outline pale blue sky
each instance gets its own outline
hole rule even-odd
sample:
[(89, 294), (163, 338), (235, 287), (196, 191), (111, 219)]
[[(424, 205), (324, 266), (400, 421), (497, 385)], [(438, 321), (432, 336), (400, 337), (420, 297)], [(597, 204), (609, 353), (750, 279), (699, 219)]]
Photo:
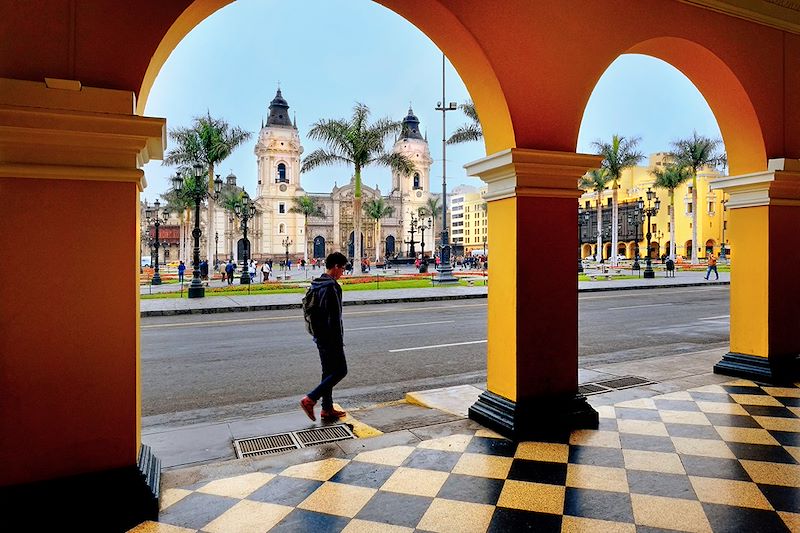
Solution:
[[(347, 118), (356, 100), (370, 106), (374, 117), (403, 118), (410, 103), (421, 122), (421, 131), (427, 132), (434, 164), (431, 173), (431, 189), (441, 191), (441, 114), (433, 109), (441, 98), (441, 52), (429, 38), (402, 17), (368, 0), (299, 0), (293, 3), (270, 0), (238, 0), (205, 20), (178, 45), (161, 70), (146, 105), (145, 115), (167, 118), (168, 128), (190, 125), (192, 118), (207, 111), (256, 134), (279, 84), (296, 117), (306, 155), (318, 147), (304, 136), (313, 122), (321, 118)], [(674, 68), (658, 60), (644, 56), (630, 55), (618, 58), (602, 76), (589, 101), (580, 132), (577, 151), (590, 153), (593, 140), (608, 139), (613, 134), (642, 137), (641, 150), (646, 154), (669, 149), (671, 141), (695, 131), (716, 138), (721, 136), (713, 114), (696, 88)], [(448, 190), (459, 184), (480, 185), (480, 180), (466, 176), (462, 166), (485, 155), (482, 141), (447, 148)], [(238, 149), (217, 169), (223, 176), (233, 171), (250, 194), (255, 194), (257, 172), (252, 140)], [(350, 180), (351, 169), (342, 166), (321, 168), (300, 177), (303, 187), (310, 192), (328, 192), (336, 181), (340, 186)], [(155, 160), (144, 167), (148, 183), (144, 196), (152, 200), (167, 189), (172, 169)], [(464, 102), (470, 96), (456, 71), (447, 63), (447, 101)], [(363, 173), (365, 185), (379, 185), (384, 194), (389, 191), (390, 173), (383, 167), (371, 167)], [(448, 134), (467, 119), (459, 112), (447, 113)]]

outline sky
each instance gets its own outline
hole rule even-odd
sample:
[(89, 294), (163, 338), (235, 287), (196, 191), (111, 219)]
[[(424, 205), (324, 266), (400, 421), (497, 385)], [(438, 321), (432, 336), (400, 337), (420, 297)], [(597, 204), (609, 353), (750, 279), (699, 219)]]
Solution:
[[(420, 130), (427, 134), (432, 157), (431, 188), (441, 191), (442, 159), (442, 117), (434, 108), (442, 98), (442, 53), (428, 37), (399, 15), (369, 0), (300, 0), (289, 2), (270, 0), (239, 0), (223, 8), (194, 28), (173, 51), (156, 79), (145, 108), (145, 116), (166, 117), (168, 129), (191, 125), (192, 118), (208, 112), (253, 133), (252, 139), (235, 150), (216, 170), (224, 176), (232, 171), (251, 196), (255, 194), (257, 166), (253, 150), (258, 132), (279, 84), (297, 123), (305, 155), (320, 147), (305, 136), (313, 123), (320, 119), (349, 117), (356, 101), (368, 105), (374, 118), (403, 119), (410, 105), (421, 121)], [(641, 138), (640, 149), (645, 154), (668, 150), (673, 140), (691, 135), (692, 131), (714, 138), (721, 138), (714, 116), (699, 91), (680, 72), (660, 60), (640, 55), (623, 55), (611, 64), (599, 81), (587, 105), (578, 140), (577, 152), (592, 153), (592, 141), (609, 139), (614, 134)], [(481, 180), (466, 176), (462, 165), (486, 156), (482, 141), (447, 147), (447, 190), (459, 185), (481, 186)], [(344, 166), (321, 167), (301, 176), (301, 184), (308, 192), (327, 192), (348, 182), (353, 170)], [(152, 200), (169, 188), (169, 178), (175, 170), (154, 160), (144, 167), (148, 185), (143, 196)], [(454, 68), (446, 63), (446, 101), (464, 103), (470, 95)], [(389, 193), (391, 172), (383, 167), (369, 167), (361, 174), (365, 184)], [(460, 111), (447, 113), (447, 136), (458, 126), (468, 121)]]

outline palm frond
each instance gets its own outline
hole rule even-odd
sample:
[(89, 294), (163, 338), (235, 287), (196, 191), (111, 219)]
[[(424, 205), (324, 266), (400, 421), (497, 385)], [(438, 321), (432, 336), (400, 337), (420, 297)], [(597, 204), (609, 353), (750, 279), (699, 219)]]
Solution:
[(387, 153), (383, 152), (372, 158), (368, 163), (372, 163), (386, 166), (403, 175), (411, 175), (416, 169), (413, 160), (402, 154), (393, 152), (391, 153)]
[(353, 163), (353, 161), (336, 153), (331, 152), (323, 149), (317, 149), (304, 158), (301, 167), (301, 172), (306, 172), (320, 166), (335, 164), (341, 164), (348, 165)]
[(687, 167), (681, 166), (677, 164), (669, 164), (661, 168), (656, 168), (653, 172), (654, 176), (655, 176), (654, 187), (665, 189), (672, 191), (673, 190), (692, 177), (690, 172)]
[(306, 217), (324, 217), (325, 215), (323, 208), (317, 199), (306, 194), (307, 195), (292, 198), (293, 203), (294, 205), (288, 211), (292, 213), (302, 214)]
[(479, 125), (467, 124), (468, 125), (463, 125), (457, 128), (447, 140), (447, 144), (457, 144), (479, 140), (484, 136)]

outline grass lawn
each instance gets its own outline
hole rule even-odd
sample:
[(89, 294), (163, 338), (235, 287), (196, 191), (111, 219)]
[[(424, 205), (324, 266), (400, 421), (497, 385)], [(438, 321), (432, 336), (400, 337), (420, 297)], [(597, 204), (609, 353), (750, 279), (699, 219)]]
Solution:
[[(284, 288), (277, 288), (273, 285), (252, 284), (248, 293), (248, 286), (235, 285), (230, 288), (226, 287), (211, 289), (206, 288), (205, 296), (209, 297), (214, 296), (235, 296), (265, 294), (304, 293), (306, 288), (292, 284)], [(370, 290), (384, 290), (414, 288), (427, 288), (432, 286), (430, 279), (418, 279), (408, 280), (371, 282), (342, 285), (343, 291)], [(141, 299), (150, 299), (181, 298), (180, 291), (164, 293), (141, 295)], [(466, 282), (459, 279), (459, 285), (466, 286)], [(186, 298), (186, 290), (182, 296)]]

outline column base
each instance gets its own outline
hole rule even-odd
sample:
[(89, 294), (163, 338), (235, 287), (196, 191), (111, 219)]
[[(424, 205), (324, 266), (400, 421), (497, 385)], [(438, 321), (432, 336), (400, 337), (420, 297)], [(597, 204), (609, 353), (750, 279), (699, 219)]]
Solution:
[(146, 520), (158, 520), (161, 463), (148, 446), (141, 445), (138, 464), (127, 467), (22, 485), (9, 486), (0, 488), (0, 499), (7, 510), (6, 517), (17, 523), (35, 522), (37, 529), (45, 531), (63, 530), (68, 523), (83, 531), (125, 532)]
[(722, 360), (715, 365), (713, 369), (714, 373), (749, 379), (755, 381), (773, 384), (792, 384), (800, 380), (800, 355), (773, 359), (744, 354), (729, 352), (723, 356)]
[(564, 434), (574, 429), (597, 429), (599, 422), (599, 415), (588, 403), (583, 395), (578, 394), (553, 397), (534, 398), (522, 403), (514, 402), (489, 391), (483, 391), (476, 403), (469, 408), (469, 418), (513, 440), (522, 440), (529, 438)]

